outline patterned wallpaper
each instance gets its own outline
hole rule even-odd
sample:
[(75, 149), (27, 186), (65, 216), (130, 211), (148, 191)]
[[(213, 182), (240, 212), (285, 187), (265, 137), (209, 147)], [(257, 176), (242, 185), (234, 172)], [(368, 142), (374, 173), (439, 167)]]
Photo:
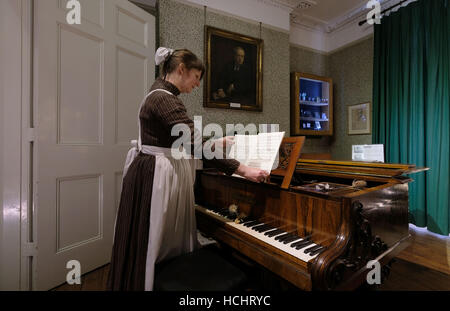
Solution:
[[(203, 80), (200, 87), (190, 94), (180, 95), (190, 116), (202, 116), (203, 126), (209, 123), (216, 123), (222, 126), (224, 131), (227, 123), (246, 125), (250, 123), (258, 124), (279, 124), (282, 131), (286, 131), (286, 136), (289, 136), (290, 106), (289, 69), (289, 34), (263, 27), (261, 32), (261, 38), (264, 42), (263, 51), (263, 112), (253, 112), (203, 107)], [(204, 9), (187, 5), (171, 0), (166, 1), (160, 1), (160, 45), (172, 48), (187, 48), (204, 60)], [(221, 29), (257, 38), (260, 36), (260, 29), (259, 24), (247, 22), (239, 19), (209, 11), (207, 11), (206, 24)]]
[[(202, 116), (203, 126), (209, 123), (218, 123), (224, 130), (227, 123), (240, 124), (279, 124), (282, 131), (286, 131), (286, 136), (290, 136), (290, 72), (296, 71), (331, 77), (334, 84), (334, 135), (330, 137), (307, 137), (303, 151), (310, 153), (331, 153), (334, 160), (351, 160), (351, 144), (371, 144), (371, 135), (347, 135), (347, 106), (372, 100), (372, 93), (373, 37), (328, 55), (322, 54), (305, 48), (289, 45), (289, 34), (262, 26), (261, 37), (264, 41), (263, 54), (263, 112), (253, 112), (203, 107), (203, 80), (200, 87), (189, 94), (180, 95), (190, 116)], [(204, 60), (204, 29), (205, 21), (203, 9), (171, 0), (166, 0), (159, 3), (160, 10), (159, 15), (160, 45), (172, 48), (188, 48)], [(206, 19), (207, 25), (253, 37), (260, 38), (260, 25), (236, 18), (207, 10)]]
[(332, 154), (332, 158), (338, 160), (351, 160), (351, 146), (357, 144), (372, 144), (372, 135), (348, 135), (348, 114), (347, 110), (349, 105), (353, 105), (366, 102), (372, 102), (373, 66), (373, 37), (372, 37), (340, 51), (334, 53), (329, 56), (329, 75), (333, 78), (334, 90), (334, 135), (330, 145), (330, 149)]
[(321, 76), (325, 76), (328, 74), (329, 62), (329, 58), (327, 55), (316, 52), (297, 46), (291, 45), (290, 48), (290, 68), (291, 72), (301, 72), (308, 73)]

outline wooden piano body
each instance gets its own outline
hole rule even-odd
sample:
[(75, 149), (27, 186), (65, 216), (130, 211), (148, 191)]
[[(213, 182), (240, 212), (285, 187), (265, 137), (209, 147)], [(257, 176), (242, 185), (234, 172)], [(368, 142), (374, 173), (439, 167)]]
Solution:
[[(208, 169), (197, 172), (195, 192), (197, 208), (196, 212), (198, 228), (207, 235), (227, 245), (303, 290), (351, 290), (357, 288), (366, 282), (366, 274), (375, 267), (366, 264), (372, 260), (378, 260), (384, 276), (388, 272), (392, 258), (408, 245), (408, 183), (412, 180), (401, 175), (414, 171), (414, 166), (370, 163), (303, 160), (298, 157), (304, 138), (302, 137), (287, 156), (289, 162), (280, 170), (272, 171), (270, 183), (256, 183), (237, 177), (224, 175), (214, 170)], [(226, 208), (232, 204), (237, 205), (240, 212), (287, 232), (292, 232), (301, 238), (308, 237), (314, 244), (324, 246), (321, 252), (311, 259), (299, 258), (268, 242), (237, 228), (232, 221), (225, 222), (220, 216), (207, 212), (214, 209)], [(358, 188), (351, 185), (354, 180), (363, 180), (367, 186)], [(325, 189), (324, 184), (328, 184), (329, 189)]]

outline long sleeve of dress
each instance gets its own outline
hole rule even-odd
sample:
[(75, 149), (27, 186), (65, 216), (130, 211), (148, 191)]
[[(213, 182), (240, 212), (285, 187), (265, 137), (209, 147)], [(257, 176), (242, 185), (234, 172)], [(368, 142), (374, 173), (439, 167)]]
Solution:
[[(195, 156), (201, 155), (202, 141), (201, 133), (195, 129), (193, 120), (188, 117), (186, 109), (183, 103), (177, 96), (179, 92), (174, 85), (159, 78), (151, 89), (166, 89), (173, 93), (173, 96), (164, 92), (155, 92), (148, 97), (140, 114), (141, 122), (142, 143), (169, 148), (171, 148), (173, 143), (178, 139), (182, 133), (176, 133), (176, 137), (171, 135), (173, 127), (178, 124), (184, 124), (189, 128), (191, 149), (186, 151)], [(206, 166), (212, 166), (229, 175), (233, 174), (239, 166), (239, 162), (233, 159), (218, 159), (214, 158), (209, 160), (203, 157)]]

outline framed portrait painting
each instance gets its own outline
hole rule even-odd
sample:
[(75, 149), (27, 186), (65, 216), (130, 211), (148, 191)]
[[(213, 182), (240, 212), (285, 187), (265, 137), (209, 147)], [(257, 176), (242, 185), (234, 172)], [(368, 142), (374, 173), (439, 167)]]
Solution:
[(367, 134), (371, 134), (371, 115), (370, 102), (366, 102), (368, 103), (364, 103), (348, 106), (348, 135)]
[(205, 77), (204, 90), (204, 106), (207, 107), (244, 110), (262, 111), (262, 54), (263, 42), (262, 40), (214, 28), (209, 26), (205, 26), (205, 62), (207, 70)]

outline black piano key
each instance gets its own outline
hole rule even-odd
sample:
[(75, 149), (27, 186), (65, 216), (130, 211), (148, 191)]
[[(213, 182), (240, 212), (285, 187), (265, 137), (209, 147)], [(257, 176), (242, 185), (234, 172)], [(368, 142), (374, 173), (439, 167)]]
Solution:
[(245, 226), (248, 226), (253, 224), (258, 222), (255, 220), (251, 220), (249, 221), (248, 221), (242, 224)]
[(221, 215), (224, 216), (228, 215), (227, 214), (225, 210), (221, 209), (222, 210), (217, 210), (216, 212)]
[(262, 224), (264, 225), (260, 225), (252, 227), (252, 230), (254, 230), (258, 232), (262, 232), (266, 231), (270, 229), (276, 229), (271, 226), (272, 225), (266, 224)]
[(299, 238), (298, 237), (296, 234), (292, 233), (290, 233), (290, 235), (283, 238), (278, 241), (285, 243), (283, 244), (286, 244), (290, 242), (288, 241), (292, 241)]
[(227, 218), (225, 213), (222, 213), (224, 212), (220, 209), (211, 207), (212, 208), (207, 208), (210, 210), (218, 214), (223, 217)]
[(253, 230), (257, 231), (258, 229), (266, 227), (268, 225), (265, 223), (258, 225), (252, 227)]
[(244, 224), (244, 226), (251, 227), (255, 226), (256, 225), (261, 224), (261, 222), (257, 220), (253, 220), (255, 221), (251, 221)]
[(306, 243), (306, 241), (309, 241), (311, 237), (311, 235), (310, 235), (303, 237), (302, 240), (297, 241), (293, 243), (289, 246), (294, 247), (295, 247), (301, 244)]
[(305, 249), (304, 253), (307, 254), (323, 246), (319, 245), (316, 245), (314, 246), (313, 246), (309, 248)]
[(264, 234), (264, 235), (269, 236), (271, 236), (271, 234), (276, 234), (274, 235), (282, 233), (282, 230), (278, 229), (271, 229), (273, 230), (266, 231)]
[(308, 239), (302, 239), (302, 240), (292, 243), (290, 246), (294, 248), (299, 245), (306, 243), (306, 242), (310, 240)]
[(252, 219), (248, 216), (241, 218), (241, 223), (244, 223), (252, 220), (254, 219)]
[(286, 240), (289, 240), (295, 237), (296, 235), (292, 233), (288, 234), (290, 235), (284, 237), (278, 240), (281, 242), (285, 244), (287, 244), (287, 242), (285, 243)]
[(309, 240), (310, 241), (305, 241), (305, 243), (303, 244), (299, 244), (299, 245), (295, 247), (298, 251), (299, 250), (308, 246), (309, 245), (313, 244), (313, 242)]
[(310, 252), (310, 256), (313, 256), (320, 253), (326, 249), (324, 246), (321, 246), (321, 247), (315, 250)]
[(223, 211), (223, 215), (228, 218), (231, 218), (235, 215), (233, 214), (228, 211)]
[(228, 209), (224, 208), (207, 207), (209, 208), (206, 208), (226, 218), (231, 220), (235, 220), (237, 216), (236, 214), (232, 213), (230, 213)]
[(291, 242), (300, 238), (300, 237), (294, 234), (292, 234), (292, 236), (286, 239), (284, 239), (283, 243), (286, 244), (290, 243)]
[(285, 233), (287, 234), (280, 235), (276, 237), (275, 236), (275, 240), (277, 240), (281, 242), (286, 238), (290, 237), (292, 234), (290, 233)]
[(267, 228), (261, 229), (257, 232), (263, 233), (271, 230), (277, 229), (276, 228), (272, 226), (268, 226)]
[(298, 241), (292, 244), (296, 247), (299, 246), (300, 246), (307, 243), (311, 241), (310, 238), (305, 238), (307, 239), (304, 239), (300, 241)]
[(244, 218), (242, 224), (245, 225), (247, 223), (255, 221), (255, 219), (253, 219), (247, 216), (246, 218), (245, 216), (245, 220)]
[(249, 228), (253, 229), (255, 227), (262, 225), (264, 225), (264, 222), (258, 221), (258, 223), (254, 224), (249, 226)]
[(285, 233), (284, 231), (280, 229), (276, 229), (276, 230), (265, 232), (267, 233), (263, 233), (269, 237), (273, 237), (280, 234)]

